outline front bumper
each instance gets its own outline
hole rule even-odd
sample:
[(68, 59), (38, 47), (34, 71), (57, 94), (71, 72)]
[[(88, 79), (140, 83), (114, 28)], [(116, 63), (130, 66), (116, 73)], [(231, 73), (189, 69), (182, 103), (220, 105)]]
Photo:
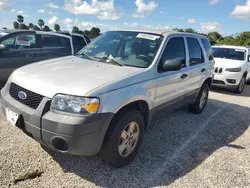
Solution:
[(8, 84), (1, 90), (1, 107), (4, 115), (6, 116), (6, 108), (11, 110), (20, 115), (18, 122), (18, 126), (27, 134), (33, 138), (40, 143), (60, 152), (72, 154), (77, 155), (87, 155), (85, 156), (93, 155), (98, 153), (102, 145), (103, 140), (109, 125), (113, 117), (113, 113), (100, 114), (85, 116), (73, 116), (56, 113), (49, 111), (51, 99), (44, 97), (37, 109), (35, 110), (17, 101), (9, 95), (9, 86)]
[(243, 75), (243, 73), (241, 72), (232, 72), (224, 71), (221, 73), (214, 73), (214, 78), (212, 84), (212, 86), (220, 87), (225, 88), (229, 88), (233, 89), (237, 88)]

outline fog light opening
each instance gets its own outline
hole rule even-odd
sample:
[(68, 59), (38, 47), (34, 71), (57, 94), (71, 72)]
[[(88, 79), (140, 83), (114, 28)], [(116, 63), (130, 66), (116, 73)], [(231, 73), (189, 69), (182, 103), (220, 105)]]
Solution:
[(56, 149), (60, 151), (65, 152), (69, 150), (69, 146), (67, 142), (63, 139), (59, 137), (53, 137), (51, 142), (53, 147)]

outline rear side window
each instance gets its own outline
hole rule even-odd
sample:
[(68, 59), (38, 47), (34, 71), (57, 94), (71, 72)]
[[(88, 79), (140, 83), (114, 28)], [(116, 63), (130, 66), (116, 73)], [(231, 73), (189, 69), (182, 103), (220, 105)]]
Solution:
[(196, 65), (202, 63), (204, 63), (204, 58), (202, 50), (200, 45), (197, 39), (195, 38), (188, 37), (187, 40), (189, 52), (189, 59), (190, 57), (189, 62), (190, 66)]
[(87, 43), (90, 43), (91, 42), (88, 36), (84, 36)]
[(74, 48), (74, 52), (76, 53), (81, 50), (85, 45), (86, 47), (86, 43), (83, 37), (77, 36), (72, 36), (73, 44)]
[[(182, 37), (174, 37), (176, 38), (171, 38), (168, 42), (163, 53), (162, 57), (160, 62), (162, 63), (168, 60), (174, 59), (178, 59), (182, 61), (182, 67), (185, 67), (186, 65), (186, 58), (185, 47), (184, 38)], [(158, 69), (158, 71), (161, 72), (163, 71)], [(162, 66), (158, 66), (160, 67)]]
[(20, 35), (13, 36), (4, 40), (1, 44), (3, 44), (9, 49), (27, 49), (36, 48), (36, 38), (34, 34), (18, 34)]
[(64, 37), (57, 36), (51, 35), (42, 35), (42, 39), (41, 37), (42, 42), (42, 46), (43, 48), (58, 47), (64, 47), (69, 48), (70, 46), (70, 40), (68, 38)]
[(209, 41), (207, 40), (209, 39), (201, 39), (202, 42), (207, 54), (208, 58), (210, 61), (213, 60), (212, 49)]

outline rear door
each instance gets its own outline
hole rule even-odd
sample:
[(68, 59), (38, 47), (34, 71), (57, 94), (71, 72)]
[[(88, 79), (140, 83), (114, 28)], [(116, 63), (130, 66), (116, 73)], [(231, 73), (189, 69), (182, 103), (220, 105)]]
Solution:
[(6, 38), (0, 39), (2, 40), (0, 43), (6, 46), (6, 49), (0, 52), (0, 80), (1, 82), (5, 82), (9, 76), (15, 69), (28, 64), (33, 63), (40, 60), (40, 49), (37, 44), (37, 40), (35, 32), (23, 32), (19, 33), (13, 34)]
[(199, 38), (188, 36), (186, 39), (188, 49), (189, 61), (189, 77), (190, 75), (189, 83), (188, 92), (199, 90), (201, 86), (205, 80), (204, 80), (207, 74), (209, 74), (209, 66), (207, 61), (206, 63), (207, 58), (205, 56), (203, 52), (202, 44)]
[(54, 35), (48, 34), (40, 34), (41, 42), (41, 47), (43, 61), (44, 60), (60, 57), (71, 55), (72, 55), (72, 51), (70, 38), (68, 37)]

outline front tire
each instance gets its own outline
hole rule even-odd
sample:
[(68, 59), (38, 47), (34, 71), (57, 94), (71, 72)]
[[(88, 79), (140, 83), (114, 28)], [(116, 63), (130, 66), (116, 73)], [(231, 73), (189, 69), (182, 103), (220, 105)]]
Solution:
[(245, 87), (246, 81), (246, 76), (243, 76), (241, 79), (241, 80), (238, 86), (235, 91), (237, 93), (242, 93)]
[(144, 135), (144, 130), (145, 124), (143, 116), (140, 112), (136, 110), (131, 111), (126, 113), (121, 116), (115, 118), (111, 124), (106, 136), (101, 150), (99, 154), (103, 161), (111, 166), (118, 168), (126, 165), (132, 162), (136, 155), (142, 142)]
[(202, 113), (207, 103), (208, 98), (209, 94), (209, 91), (210, 89), (208, 84), (204, 84), (201, 88), (199, 93), (194, 104), (189, 104), (189, 111), (193, 113), (198, 114)]

